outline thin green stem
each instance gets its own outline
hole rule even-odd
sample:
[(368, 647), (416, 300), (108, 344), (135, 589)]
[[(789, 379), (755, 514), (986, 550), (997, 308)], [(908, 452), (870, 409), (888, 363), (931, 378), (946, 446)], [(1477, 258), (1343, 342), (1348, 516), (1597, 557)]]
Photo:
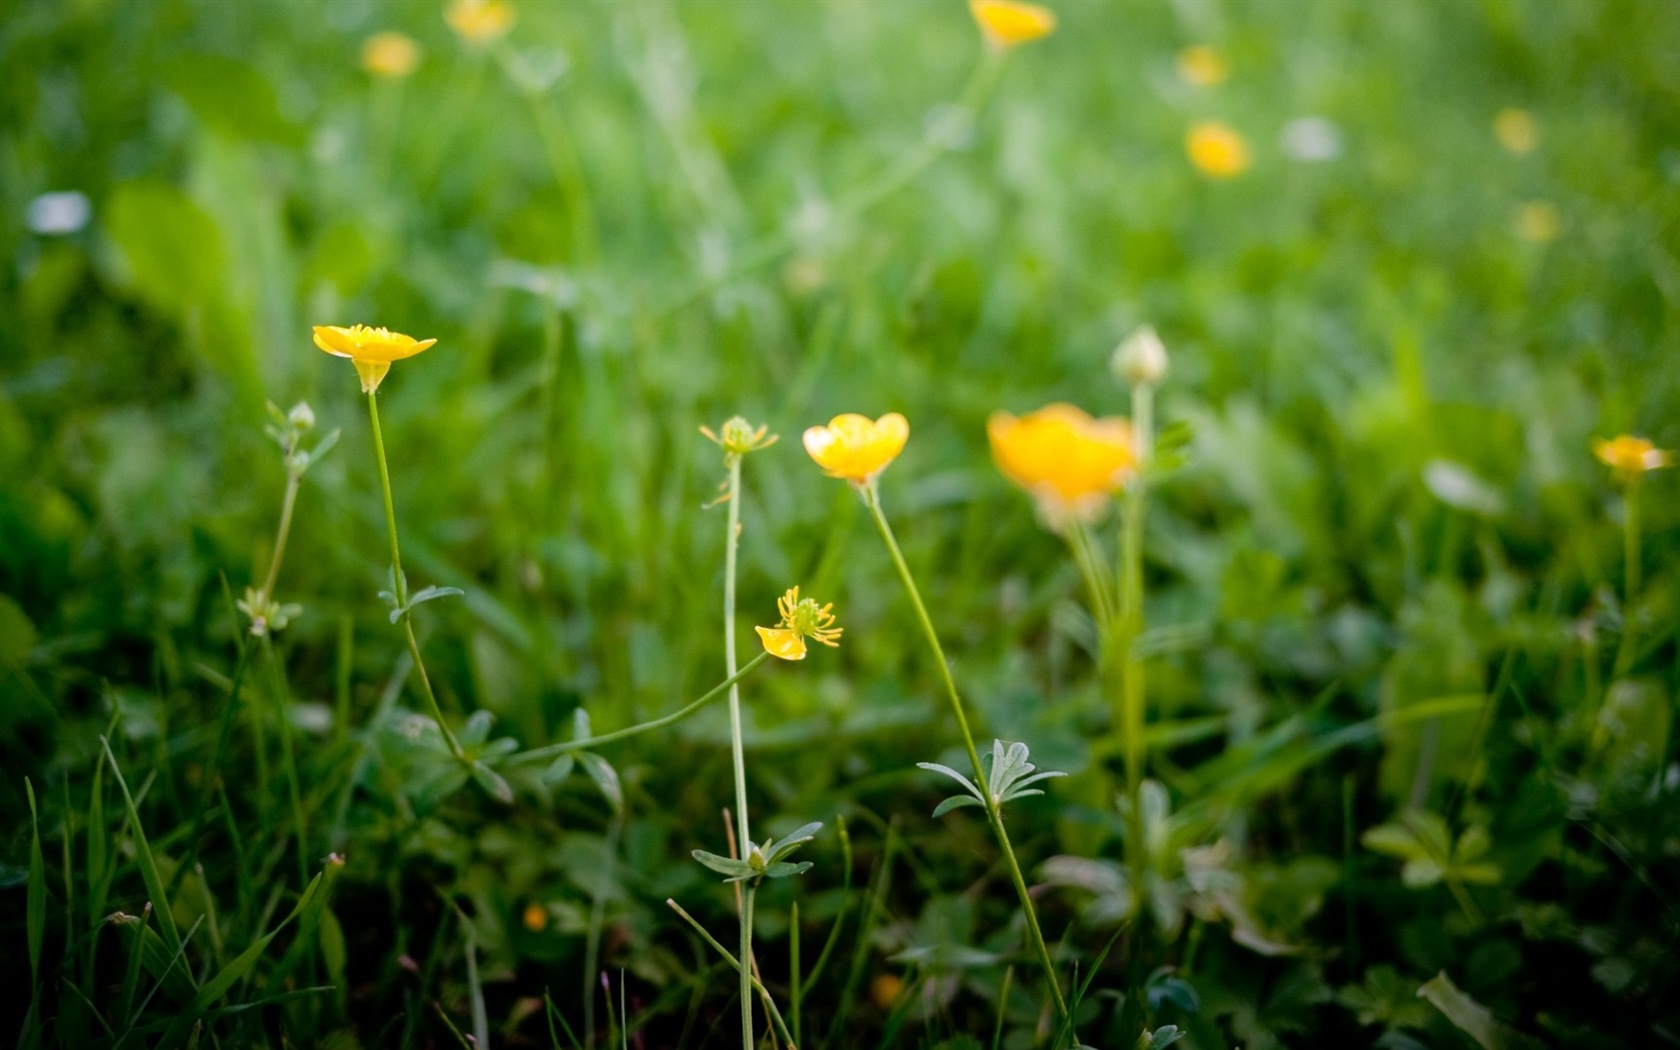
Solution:
[[(726, 962), (729, 966), (737, 970), (745, 970), (750, 974), (750, 967), (743, 968), (736, 956), (732, 954), (683, 908), (672, 899), (668, 898), (666, 904), (689, 924), (705, 942), (713, 948)], [(765, 1003), (771, 1019), (783, 1039), (791, 1049), (798, 1045), (768, 991), (757, 977), (751, 977), (751, 987), (759, 993)]]
[[(740, 991), (743, 1032), (743, 1050), (754, 1050), (755, 1045), (751, 995), (753, 982), (752, 975), (751, 933), (756, 895), (757, 879), (746, 883), (740, 919), (740, 945), (737, 970), (740, 976)], [(743, 841), (743, 857), (749, 845)]]
[[(739, 509), (741, 490), (741, 454), (729, 453), (727, 457), (729, 472), (725, 499), (727, 511), (726, 563), (724, 598), (724, 620), (726, 669), (731, 679), (737, 678), (737, 655), (735, 629), (737, 562), (740, 526)], [(743, 738), (738, 683), (729, 686), (729, 704), (733, 769), (739, 848), (743, 857), (753, 848), (750, 837)], [(752, 1050), (754, 1042), (749, 966), (739, 968), (743, 1050)], [(740, 919), (739, 953), (742, 960), (751, 960), (752, 890), (749, 886)]]
[(260, 594), (262, 601), (257, 608), (262, 608), (273, 595), (279, 571), (287, 545), (293, 514), (295, 502), (301, 483), (301, 475), (288, 470), (288, 480), (284, 495), (274, 550), (271, 557), (271, 563)]
[(510, 757), (506, 764), (515, 765), (544, 760), (572, 751), (588, 749), (667, 726), (685, 718), (727, 691), (732, 686), (746, 677), (769, 658), (769, 653), (760, 653), (735, 674), (684, 707), (668, 715), (619, 730), (582, 740), (565, 742), (519, 753)]
[(1637, 603), (1641, 584), (1639, 504), (1640, 485), (1636, 476), (1625, 487), (1623, 520), (1624, 590), (1622, 617), (1622, 634), (1614, 667), (1614, 677), (1621, 678), (1631, 669), (1637, 620)]
[[(881, 508), (876, 484), (870, 482), (860, 488), (865, 503), (871, 511), (910, 599), (925, 637), (933, 653), (978, 784), (985, 786), (987, 779), (949, 664), (925, 606), (888, 521)], [(1053, 997), (1060, 1021), (1068, 1021), (1068, 1010), (1052, 958), (1042, 933), (1030, 894), (1004, 825), (999, 807), (989, 791), (981, 790), (989, 822), (1004, 857), (1026, 921), (1029, 935)]]
[(405, 611), (408, 604), (407, 581), (401, 565), (400, 552), (392, 491), (375, 394), (370, 392), (368, 398), (370, 421), (379, 470), (391, 549), (393, 585), (398, 607), (405, 610), (401, 618), (410, 652), (432, 715), (453, 756), (463, 762), (467, 761), (464, 750), (448, 725), (437, 699), (426, 669), (412, 624), (412, 617)]
[(1137, 462), (1135, 472), (1126, 489), (1121, 540), (1121, 576), (1120, 628), (1117, 643), (1123, 658), (1121, 702), (1118, 722), (1121, 733), (1129, 805), (1126, 859), (1131, 880), (1135, 920), (1141, 922), (1145, 914), (1146, 848), (1141, 801), (1141, 788), (1145, 759), (1144, 744), (1146, 701), (1144, 665), (1136, 650), (1145, 626), (1142, 545), (1147, 496), (1147, 473), (1152, 457), (1153, 415), (1153, 385), (1140, 382), (1133, 387), (1133, 429)]

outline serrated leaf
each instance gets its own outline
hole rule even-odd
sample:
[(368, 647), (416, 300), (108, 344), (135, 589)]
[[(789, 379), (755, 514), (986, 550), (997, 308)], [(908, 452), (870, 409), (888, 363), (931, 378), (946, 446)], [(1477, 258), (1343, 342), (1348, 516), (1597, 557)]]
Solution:
[(984, 808), (983, 804), (978, 799), (965, 795), (949, 796), (939, 804), (932, 813), (932, 818), (937, 819), (952, 810), (965, 807), (975, 807)]
[(621, 781), (614, 767), (604, 758), (592, 752), (577, 752), (577, 758), (583, 769), (612, 807), (615, 812), (622, 812), (624, 803)]

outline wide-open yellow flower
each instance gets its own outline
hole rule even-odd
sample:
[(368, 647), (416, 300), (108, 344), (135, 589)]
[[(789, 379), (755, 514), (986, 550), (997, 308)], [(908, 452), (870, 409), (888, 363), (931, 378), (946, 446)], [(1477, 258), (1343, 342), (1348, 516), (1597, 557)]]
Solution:
[(359, 324), (348, 327), (328, 326), (313, 326), (314, 344), (327, 353), (350, 359), (359, 374), (363, 391), (369, 394), (374, 393), (395, 361), (416, 355), (435, 344), (436, 338), (418, 341), (408, 335), (392, 332), (382, 327), (375, 328)]
[(447, 23), (460, 39), (471, 44), (485, 44), (506, 34), (511, 28), (516, 16), (511, 5), (503, 0), (452, 0), (443, 15)]
[(1044, 37), (1056, 28), (1056, 19), (1053, 12), (1042, 6), (1017, 0), (969, 0), (971, 12), (989, 45), (996, 50), (1003, 51), (1020, 44)]
[(794, 587), (778, 600), (778, 608), (782, 618), (777, 628), (755, 627), (764, 647), (768, 653), (781, 659), (793, 661), (805, 659), (807, 638), (831, 647), (838, 647), (843, 628), (833, 627), (832, 603), (820, 606), (814, 599), (800, 599), (798, 587)]
[(1636, 481), (1642, 473), (1670, 466), (1674, 463), (1674, 452), (1657, 449), (1649, 439), (1627, 435), (1622, 435), (1610, 440), (1595, 439), (1592, 450), (1602, 462), (1611, 467), (1619, 478), (1625, 481)]
[(387, 31), (374, 34), (364, 42), (361, 53), (361, 60), (364, 70), (375, 76), (394, 79), (403, 78), (412, 73), (419, 63), (420, 55), (419, 44), (411, 37), (401, 32)]
[(1131, 423), (1118, 417), (1095, 419), (1072, 404), (1054, 403), (1018, 418), (1004, 411), (995, 412), (988, 421), (988, 435), (993, 455), (1002, 473), (1035, 497), (1045, 522), (1056, 529), (1071, 521), (1087, 521), (1099, 513), (1109, 495), (1120, 489), (1136, 461)]
[(889, 413), (874, 421), (860, 414), (846, 413), (834, 417), (827, 426), (812, 426), (804, 432), (803, 443), (808, 453), (830, 476), (845, 479), (860, 487), (869, 485), (881, 471), (898, 456), (907, 442), (909, 427), (905, 417), (897, 413)]
[(1222, 123), (1209, 121), (1195, 124), (1186, 135), (1186, 149), (1189, 157), (1196, 168), (1205, 174), (1217, 178), (1230, 178), (1247, 170), (1251, 163), (1249, 150), (1245, 141), (1234, 129)]

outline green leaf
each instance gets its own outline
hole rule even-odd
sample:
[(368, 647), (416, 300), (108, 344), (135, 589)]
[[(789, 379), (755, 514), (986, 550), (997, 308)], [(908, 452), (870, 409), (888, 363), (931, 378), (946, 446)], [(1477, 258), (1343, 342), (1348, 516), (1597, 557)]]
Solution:
[(506, 780), (489, 766), (480, 761), (474, 761), (471, 766), (471, 777), (492, 797), (505, 804), (511, 804), (514, 800), (514, 793)]
[(796, 863), (782, 862), (777, 861), (767, 864), (764, 874), (768, 878), (782, 878), (802, 874), (813, 867), (813, 862), (808, 861)]
[(156, 911), (149, 904), (140, 917), (119, 912), (107, 917), (106, 922), (117, 929), (120, 938), (130, 953), (130, 968), (124, 991), (122, 1023), (128, 1021), (137, 988), (138, 969), (142, 968), (158, 983), (166, 996), (177, 1004), (189, 1003), (197, 994), (198, 989), (182, 953), (168, 948), (157, 932), (146, 920)]
[(488, 710), (480, 709), (470, 716), (460, 735), (460, 742), (466, 747), (478, 747), (486, 741), (494, 722), (494, 715)]
[(1479, 1045), (1484, 1050), (1524, 1050), (1542, 1045), (1500, 1021), (1490, 1011), (1461, 990), (1455, 985), (1445, 971), (1440, 972), (1418, 989), (1418, 995), (1432, 1004), (1450, 1021)]
[(973, 807), (984, 808), (983, 803), (971, 796), (965, 795), (956, 795), (944, 799), (935, 809), (932, 814), (933, 819), (937, 819), (953, 809), (965, 807)]
[(615, 813), (623, 812), (624, 800), (620, 779), (613, 766), (604, 758), (591, 752), (577, 752), (577, 758), (583, 769), (612, 807)]
[(271, 142), (294, 148), (302, 146), (305, 132), (282, 112), (275, 87), (255, 68), (228, 57), (206, 53), (196, 53), (177, 57), (167, 68), (165, 83), (178, 94), (207, 126), (230, 138)]
[(462, 596), (466, 593), (461, 588), (450, 586), (441, 587), (433, 585), (424, 588), (414, 594), (410, 598), (408, 607), (410, 611), (417, 605), (443, 598), (457, 596)]
[(542, 777), (543, 782), (547, 784), (554, 784), (565, 780), (575, 768), (576, 760), (574, 753), (567, 752), (561, 755), (546, 769)]
[(758, 874), (747, 862), (718, 855), (702, 850), (693, 850), (690, 856), (716, 873), (726, 876), (726, 881), (741, 881), (754, 877)]
[(105, 229), (121, 253), (129, 281), (136, 293), (155, 308), (172, 315), (182, 314), (216, 295), (227, 268), (220, 232), (213, 217), (178, 189), (162, 181), (134, 181), (117, 185), (106, 208)]
[(103, 750), (123, 797), (129, 826), (134, 838), (137, 864), (158, 920), (159, 933), (166, 947), (172, 951), (179, 951), (181, 940), (173, 915), (166, 888), (147, 840), (132, 796), (107, 740), (100, 736)]

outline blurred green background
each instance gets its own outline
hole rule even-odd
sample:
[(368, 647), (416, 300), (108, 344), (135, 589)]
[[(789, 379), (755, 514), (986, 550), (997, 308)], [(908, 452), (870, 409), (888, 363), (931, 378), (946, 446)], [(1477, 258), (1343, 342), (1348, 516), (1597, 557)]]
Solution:
[[(731, 1046), (733, 978), (662, 904), (673, 895), (728, 942), (730, 899), (687, 852), (721, 847), (730, 776), (722, 709), (604, 753), (622, 778), (622, 818), (581, 775), (501, 807), (471, 786), (440, 799), (415, 787), (402, 712), (423, 710), (381, 602), (388, 552), (367, 418), (350, 366), (310, 345), (311, 324), (381, 324), (439, 344), (393, 369), (379, 396), (410, 580), (466, 589), (416, 614), (433, 681), (455, 718), (482, 709), (525, 748), (568, 738), (579, 706), (601, 732), (673, 710), (722, 679), (722, 462), (697, 429), (739, 413), (783, 436), (746, 462), (740, 639), (789, 585), (835, 604), (845, 643), (745, 684), (755, 821), (773, 832), (824, 819), (811, 874), (764, 893), (760, 962), (780, 999), (796, 893), (807, 969), (837, 921), (836, 956), (805, 993), (806, 1046), (989, 1046), (1005, 964), (1016, 963), (1002, 1045), (1034, 1046), (1042, 1001), (982, 822), (927, 816), (943, 790), (913, 763), (958, 754), (934, 673), (865, 509), (798, 449), (801, 429), (844, 410), (908, 415), (912, 439), (881, 489), (985, 736), (1029, 740), (1040, 763), (1075, 774), (1010, 818), (1052, 936), (1082, 976), (1113, 930), (1120, 820), (1102, 772), (1118, 758), (1094, 675), (1093, 632), (1066, 549), (989, 463), (985, 417), (1068, 399), (1099, 415), (1128, 411), (1107, 356), (1136, 324), (1154, 323), (1172, 354), (1159, 415), (1185, 442), (1185, 464), (1159, 483), (1148, 527), (1152, 768), (1165, 805), (1152, 855), (1160, 933), (1111, 953), (1095, 980), (1086, 1043), (1126, 1047), (1115, 1000), (1158, 966), (1147, 1013), (1197, 1047), (1490, 1045), (1495, 1037), (1598, 1046), (1673, 1046), (1680, 862), (1673, 729), (1680, 504), (1668, 473), (1641, 484), (1643, 592), (1624, 605), (1623, 497), (1589, 443), (1627, 431), (1680, 446), (1680, 9), (1663, 2), (1056, 3), (1057, 32), (1003, 56), (995, 87), (972, 112), (957, 102), (986, 51), (962, 2), (518, 2), (508, 35), (478, 46), (454, 36), (438, 3), (10, 0), (0, 21), (0, 806), (4, 944), (21, 947), (30, 839), (24, 777), (40, 796), (51, 908), (46, 956), (80, 958), (92, 986), (35, 978), (7, 951), (8, 987), (42, 987), (49, 1046), (111, 998), (125, 958), (82, 911), (99, 734), (109, 731), (156, 852), (181, 859), (245, 625), (228, 602), (267, 570), (284, 474), (263, 406), (307, 401), (340, 445), (306, 476), (277, 596), (305, 610), (277, 639), (289, 695), (253, 668), (224, 774), (229, 809), (201, 835), (175, 911), (224, 918), (201, 969), (271, 928), (268, 887), (296, 877), (279, 781), (258, 784), (249, 721), (291, 720), (319, 858), (347, 856), (331, 911), (340, 942), (297, 964), (338, 989), (222, 1018), (221, 1045), (454, 1045), (440, 1012), (468, 1031), (476, 998), (497, 1041), (549, 1043), (539, 999), (609, 1032), (591, 961), (623, 992), (644, 1046)], [(1409, 812), (1465, 852), (1428, 879), (1361, 837)], [(1252, 163), (1226, 179), (1197, 171), (1185, 134), (1210, 120), (1243, 137)], [(394, 29), (419, 45), (410, 76), (365, 71), (363, 42)], [(1513, 1033), (1416, 994), (1440, 970)], [(139, 912), (146, 888), (119, 849), (107, 909)], [(1612, 665), (1629, 620), (1638, 627), (1629, 665)], [(1222, 78), (1183, 57), (1212, 47)], [(107, 767), (109, 834), (124, 839)]]

